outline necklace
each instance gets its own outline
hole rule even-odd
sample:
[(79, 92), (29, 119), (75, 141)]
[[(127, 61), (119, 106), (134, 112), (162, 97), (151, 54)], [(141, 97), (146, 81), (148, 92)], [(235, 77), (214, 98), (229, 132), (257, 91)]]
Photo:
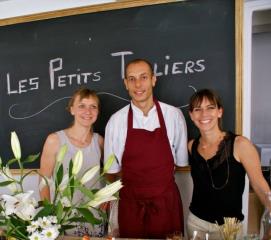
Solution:
[(218, 140), (216, 140), (212, 143), (210, 143), (204, 144), (201, 138), (200, 142), (200, 148), (204, 149), (204, 150), (213, 146), (219, 143), (224, 138), (223, 134), (220, 134), (217, 139)]
[[(213, 189), (217, 190), (221, 190), (228, 184), (229, 178), (229, 156), (226, 146), (225, 140), (223, 140), (224, 146), (225, 156), (227, 164), (227, 177), (225, 182), (220, 186), (216, 186), (214, 182), (212, 172), (208, 164), (208, 162), (206, 162), (207, 167), (209, 174), (211, 182), (211, 185)], [(222, 153), (221, 154), (222, 156)]]

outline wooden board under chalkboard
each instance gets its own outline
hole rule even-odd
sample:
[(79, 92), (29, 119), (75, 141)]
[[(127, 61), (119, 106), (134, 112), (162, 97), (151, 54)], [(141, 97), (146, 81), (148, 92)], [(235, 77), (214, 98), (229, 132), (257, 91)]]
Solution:
[[(0, 20), (0, 155), (5, 162), (12, 157), (10, 145), (10, 131), (16, 131), (20, 139), (24, 156), (42, 151), (42, 147), (47, 135), (52, 132), (68, 127), (72, 120), (65, 108), (73, 91), (82, 86), (86, 86), (97, 91), (102, 101), (102, 111), (95, 130), (102, 134), (110, 115), (130, 102), (123, 84), (123, 67), (126, 62), (135, 58), (145, 58), (152, 62), (158, 79), (155, 94), (160, 100), (182, 109), (187, 121), (189, 138), (197, 134), (188, 116), (187, 105), (190, 97), (196, 89), (207, 88), (215, 89), (221, 96), (225, 104), (224, 123), (225, 129), (240, 132), (241, 120), (241, 110), (240, 91), (241, 76), (240, 72), (241, 60), (239, 47), (241, 43), (239, 22), (241, 14), (238, 10), (242, 0), (164, 1), (122, 1), (113, 3), (34, 15), (12, 19)], [(29, 168), (39, 168), (39, 163), (29, 164)]]

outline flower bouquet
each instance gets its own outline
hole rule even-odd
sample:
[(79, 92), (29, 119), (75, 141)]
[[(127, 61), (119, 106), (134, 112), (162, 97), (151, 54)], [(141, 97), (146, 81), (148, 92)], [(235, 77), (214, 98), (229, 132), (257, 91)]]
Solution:
[[(11, 132), (11, 145), (14, 156), (14, 159), (9, 160), (4, 167), (0, 158), (0, 187), (8, 187), (12, 194), (2, 194), (0, 197), (0, 228), (2, 228), (2, 234), (8, 238), (39, 240), (52, 240), (65, 233), (65, 231), (74, 227), (75, 223), (82, 222), (86, 222), (92, 225), (101, 223), (102, 219), (106, 219), (106, 214), (98, 208), (100, 204), (117, 199), (115, 195), (122, 186), (120, 180), (110, 184), (101, 189), (89, 189), (84, 185), (100, 172), (100, 166), (97, 165), (90, 169), (86, 170), (82, 176), (77, 176), (80, 170), (83, 162), (83, 156), (81, 151), (78, 151), (74, 157), (70, 160), (68, 174), (64, 174), (62, 161), (67, 150), (67, 146), (62, 146), (57, 156), (56, 165), (51, 179), (41, 176), (38, 171), (36, 170), (25, 171), (24, 166), (25, 164), (36, 160), (40, 154), (28, 156), (25, 160), (21, 160), (21, 150), (19, 141), (15, 132)], [(23, 183), (27, 176), (33, 173), (33, 172), (40, 175), (41, 178), (40, 187), (47, 185), (54, 186), (54, 198), (50, 201), (46, 200), (38, 202), (33, 196), (34, 191), (29, 190), (25, 191)], [(114, 160), (114, 156), (112, 154), (105, 164), (100, 176), (101, 178), (107, 172)], [(8, 166), (17, 161), (20, 169), (19, 177), (12, 174)], [(83, 201), (73, 202), (73, 196), (77, 190), (84, 195)], [(94, 208), (102, 218), (98, 218), (93, 213)]]

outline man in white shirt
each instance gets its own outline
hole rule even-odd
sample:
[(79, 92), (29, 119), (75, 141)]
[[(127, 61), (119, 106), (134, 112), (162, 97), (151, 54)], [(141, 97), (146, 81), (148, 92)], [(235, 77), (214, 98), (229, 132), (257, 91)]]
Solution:
[(118, 160), (112, 166), (108, 173), (113, 174), (108, 178), (113, 180), (115, 175), (120, 175), (124, 186), (120, 191), (119, 214), (119, 229), (120, 237), (125, 238), (164, 238), (176, 232), (183, 232), (183, 215), (180, 194), (174, 179), (174, 166), (184, 166), (188, 164), (187, 149), (187, 133), (185, 120), (181, 111), (174, 107), (156, 100), (153, 96), (153, 88), (156, 83), (156, 77), (153, 73), (152, 66), (148, 61), (141, 59), (136, 59), (126, 65), (125, 77), (124, 82), (131, 98), (131, 104), (123, 108), (112, 115), (106, 127), (105, 138), (105, 148), (104, 153), (106, 160), (110, 154), (115, 154)]

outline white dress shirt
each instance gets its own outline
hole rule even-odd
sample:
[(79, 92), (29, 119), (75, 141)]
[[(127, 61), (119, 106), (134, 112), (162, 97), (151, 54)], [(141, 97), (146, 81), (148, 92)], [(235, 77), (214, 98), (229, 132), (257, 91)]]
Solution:
[[(184, 166), (188, 165), (187, 140), (187, 129), (185, 119), (180, 109), (170, 105), (160, 102), (159, 103), (161, 108), (165, 123), (172, 153), (174, 158), (175, 165), (180, 166)], [(118, 173), (121, 169), (121, 163), (127, 136), (128, 114), (129, 108), (129, 104), (112, 115), (107, 124), (105, 132), (104, 153), (104, 160), (106, 161), (108, 157), (112, 154), (116, 156), (118, 163), (115, 161), (108, 172), (109, 173)], [(131, 104), (133, 113), (133, 128), (140, 129), (144, 129), (150, 131), (154, 131), (155, 129), (160, 127), (156, 106), (154, 105), (149, 112), (147, 116), (144, 116), (143, 112), (133, 104)]]

